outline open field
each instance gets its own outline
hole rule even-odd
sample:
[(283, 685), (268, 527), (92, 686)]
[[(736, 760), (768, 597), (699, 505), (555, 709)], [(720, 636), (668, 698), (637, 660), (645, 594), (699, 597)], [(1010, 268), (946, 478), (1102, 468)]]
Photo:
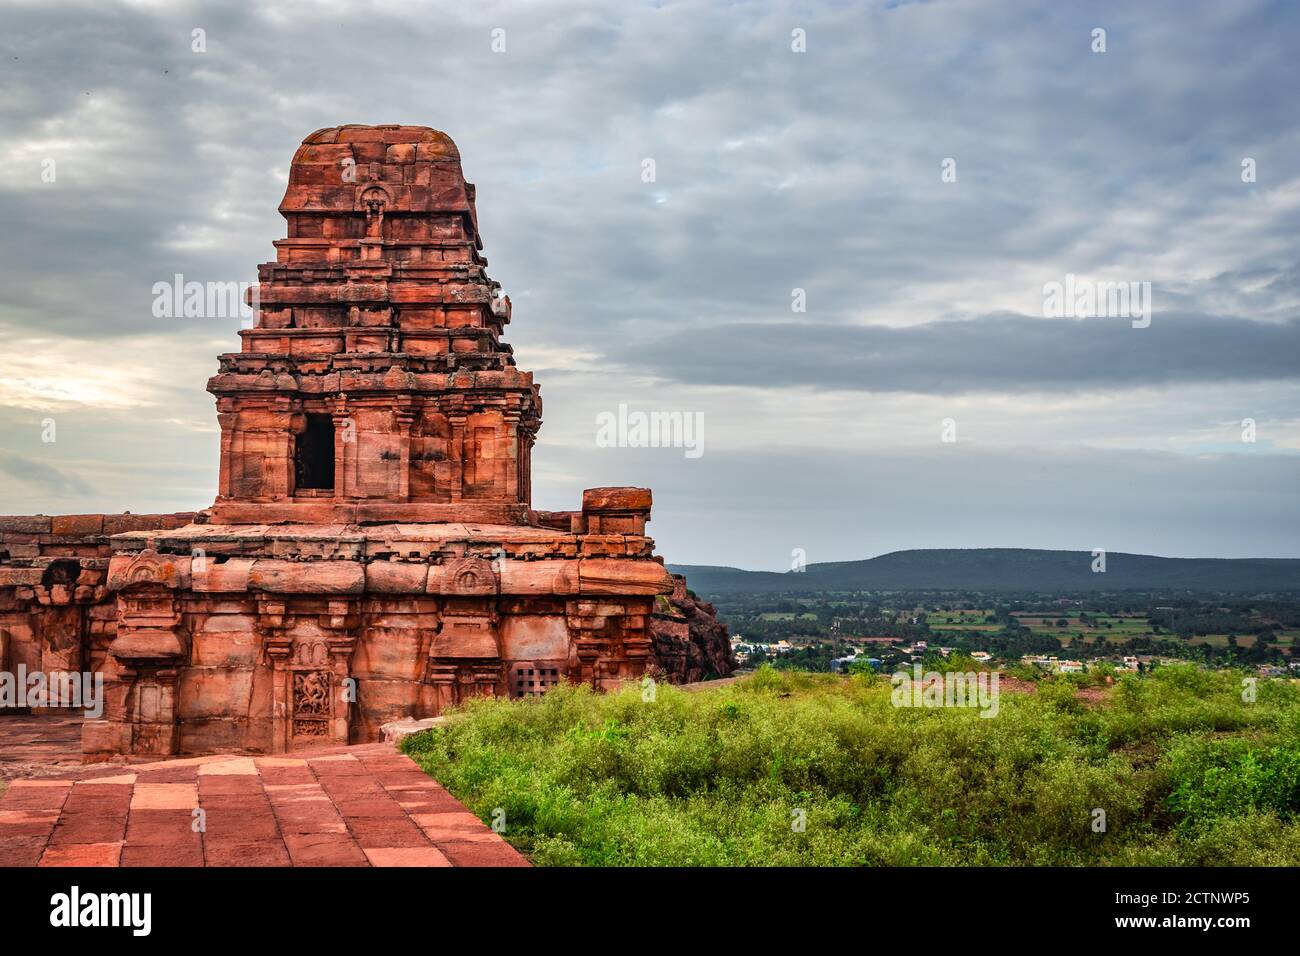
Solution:
[(953, 631), (994, 632), (1001, 630), (1001, 625), (987, 622), (995, 612), (991, 609), (936, 611), (928, 612), (926, 620), (929, 629), (934, 632)]
[[(1218, 647), (1226, 647), (1228, 643), (1228, 634), (1212, 634), (1210, 635), (1198, 635), (1188, 641), (1192, 644), (1208, 644)], [(1238, 645), (1242, 647), (1252, 647), (1258, 638), (1254, 635), (1237, 635), (1236, 640)]]
[(986, 619), (994, 615), (994, 609), (961, 610), (935, 611), (926, 612), (929, 625), (980, 624), (985, 623)]
[[(766, 670), (727, 685), (688, 692), (664, 685), (648, 703), (637, 686), (606, 695), (566, 686), (529, 701), (477, 701), (447, 727), (408, 738), (402, 748), (484, 820), (503, 813), (506, 837), (539, 864), (632, 865), (1300, 865), (1300, 688), (1287, 681), (1261, 681), (1256, 703), (1242, 703), (1240, 673), (1168, 665), (1147, 676), (1080, 691), (1083, 678), (1057, 677), (1002, 692), (997, 717), (982, 720), (974, 709), (894, 707), (887, 679), (861, 675), (847, 678)], [(1096, 808), (1106, 810), (1106, 832), (1092, 831)]]
[(1078, 610), (1069, 610), (1054, 614), (1040, 613), (1018, 613), (1013, 616), (1034, 634), (1054, 637), (1066, 647), (1081, 637), (1090, 643), (1096, 640), (1104, 640), (1108, 643), (1121, 644), (1135, 637), (1156, 636), (1145, 615), (1108, 615), (1096, 613), (1089, 614), (1086, 622), (1081, 619)]

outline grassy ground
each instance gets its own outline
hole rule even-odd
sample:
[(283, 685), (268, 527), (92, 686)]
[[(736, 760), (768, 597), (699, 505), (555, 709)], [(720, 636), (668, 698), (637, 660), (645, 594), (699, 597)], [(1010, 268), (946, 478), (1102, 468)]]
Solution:
[[(1095, 705), (1079, 700), (1075, 678), (1044, 679), (1033, 693), (1002, 693), (997, 717), (981, 719), (974, 710), (894, 708), (887, 679), (776, 672), (766, 669), (724, 688), (687, 692), (660, 686), (652, 703), (635, 687), (607, 696), (568, 686), (529, 701), (478, 701), (452, 726), (407, 738), (404, 749), (485, 821), (502, 809), (508, 838), (541, 865), (1138, 865), (1300, 865), (1300, 690), (1286, 682), (1259, 682), (1257, 702), (1243, 703), (1241, 675), (1168, 666), (1145, 678), (1124, 678)], [(1105, 811), (1105, 832), (1094, 832), (1097, 809)]]

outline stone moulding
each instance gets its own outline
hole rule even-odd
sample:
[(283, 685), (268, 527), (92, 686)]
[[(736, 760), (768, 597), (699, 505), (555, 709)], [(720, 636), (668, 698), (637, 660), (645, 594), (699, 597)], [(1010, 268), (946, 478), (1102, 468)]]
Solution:
[(32, 587), (41, 585), (45, 571), (40, 568), (26, 568), (0, 567), (0, 588), (9, 588)]
[(151, 554), (115, 556), (109, 565), (108, 591), (116, 592), (139, 586), (158, 586), (171, 590), (191, 590), (197, 594), (264, 592), (274, 594), (423, 594), (456, 596), (618, 594), (654, 595), (671, 586), (671, 577), (659, 562), (598, 558), (519, 560), (508, 559), (460, 558), (439, 564), (397, 560), (354, 561), (350, 560), (293, 561), (277, 559), (194, 559), (189, 557)]
[(112, 559), (109, 565), (107, 586), (110, 591), (118, 591), (137, 585), (158, 585), (175, 591), (190, 588), (192, 559), (187, 556), (160, 555), (150, 549), (135, 554), (119, 556)]

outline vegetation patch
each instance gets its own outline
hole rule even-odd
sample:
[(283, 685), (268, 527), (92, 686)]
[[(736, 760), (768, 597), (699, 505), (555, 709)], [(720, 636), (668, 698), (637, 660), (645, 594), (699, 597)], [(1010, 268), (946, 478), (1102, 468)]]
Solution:
[(638, 685), (604, 696), (584, 687), (562, 686), (534, 700), (477, 700), (450, 726), (408, 737), (401, 747), (485, 821), (503, 818), (506, 838), (542, 865), (1300, 865), (1300, 689), (1285, 680), (1260, 680), (1253, 704), (1242, 701), (1242, 673), (1170, 665), (1145, 676), (1123, 676), (1102, 699), (1089, 705), (1077, 696), (1088, 679), (1074, 675), (1040, 679), (1035, 693), (1004, 693), (997, 716), (987, 720), (968, 708), (894, 708), (887, 677), (864, 673), (844, 677), (764, 669), (721, 688), (692, 692), (661, 685), (649, 702)]

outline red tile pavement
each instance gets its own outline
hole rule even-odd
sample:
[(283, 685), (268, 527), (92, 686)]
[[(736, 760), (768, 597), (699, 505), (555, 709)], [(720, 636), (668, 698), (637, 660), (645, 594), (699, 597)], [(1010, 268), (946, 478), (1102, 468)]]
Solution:
[(14, 780), (0, 802), (0, 866), (528, 866), (525, 859), (438, 784), (387, 743), (269, 756), (214, 755), (141, 764), (101, 765), (44, 777)]

